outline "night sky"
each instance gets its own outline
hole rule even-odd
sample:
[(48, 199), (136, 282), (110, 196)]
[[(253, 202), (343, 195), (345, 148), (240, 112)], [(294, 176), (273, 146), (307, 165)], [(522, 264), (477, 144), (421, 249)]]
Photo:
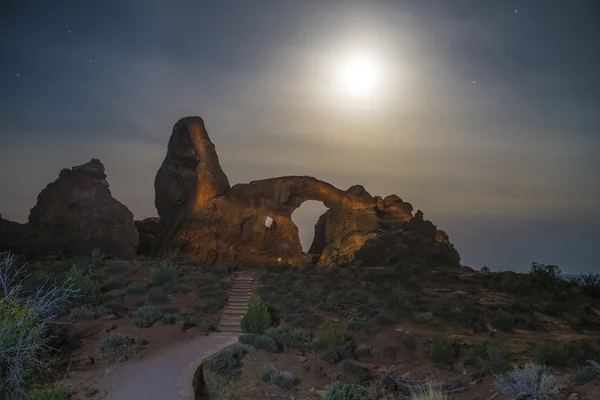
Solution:
[[(153, 181), (163, 159), (173, 124), (182, 116), (202, 116), (231, 184), (284, 175), (313, 175), (344, 189), (360, 183), (373, 195), (398, 194), (450, 235), (467, 266), (522, 271), (533, 261), (558, 265), (567, 273), (599, 271), (600, 202), (600, 6), (597, 1), (392, 0), (386, 1), (317, 0), (153, 1), (50, 1), (2, 0), (0, 6), (0, 212), (4, 218), (25, 222), (40, 190), (57, 177), (60, 170), (98, 158), (105, 164), (113, 195), (131, 209), (137, 219), (155, 216)], [(363, 55), (378, 67), (379, 79), (368, 93), (353, 96), (340, 83), (341, 64), (354, 53)], [(309, 201), (294, 214), (305, 246), (312, 240), (313, 226), (325, 206)]]

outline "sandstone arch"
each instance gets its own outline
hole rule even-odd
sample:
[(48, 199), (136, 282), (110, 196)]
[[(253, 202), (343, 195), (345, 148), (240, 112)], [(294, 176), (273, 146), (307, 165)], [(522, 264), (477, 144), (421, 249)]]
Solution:
[[(440, 253), (439, 247), (445, 247), (443, 259), (456, 264), (460, 258), (448, 240), (437, 242), (436, 227), (421, 217), (414, 219), (412, 206), (394, 195), (385, 198), (373, 197), (359, 184), (344, 190), (310, 176), (288, 176), (261, 180), (230, 186), (227, 177), (220, 166), (214, 144), (210, 140), (203, 121), (200, 117), (181, 118), (175, 125), (169, 143), (166, 156), (155, 178), (155, 204), (161, 220), (161, 232), (157, 252), (162, 256), (174, 256), (197, 257), (207, 263), (239, 263), (260, 266), (275, 262), (279, 257), (298, 265), (310, 262), (310, 257), (302, 252), (297, 228), (290, 216), (306, 200), (321, 201), (329, 210), (320, 217), (315, 228), (315, 237), (311, 250), (320, 254), (319, 264), (331, 265), (327, 250), (334, 246), (341, 246), (351, 262), (360, 249), (367, 259), (370, 246), (382, 254), (382, 247), (399, 247), (408, 256), (402, 240), (405, 236), (413, 241), (411, 256), (428, 256), (424, 253)], [(401, 232), (386, 242), (376, 239), (394, 232)], [(273, 222), (269, 228), (264, 223), (267, 217), (273, 218)], [(398, 252), (390, 250), (390, 257), (398, 257)], [(404, 231), (416, 232), (417, 241), (412, 233), (403, 236)]]

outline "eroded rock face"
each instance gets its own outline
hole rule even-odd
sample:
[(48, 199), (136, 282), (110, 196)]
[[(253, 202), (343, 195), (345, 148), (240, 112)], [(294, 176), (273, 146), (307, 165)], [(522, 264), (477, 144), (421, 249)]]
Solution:
[[(102, 253), (110, 255), (120, 255), (134, 250), (138, 244), (138, 234), (133, 221), (133, 214), (124, 205), (113, 198), (106, 180), (105, 168), (99, 160), (93, 158), (90, 162), (68, 169), (63, 169), (57, 180), (49, 184), (39, 193), (36, 205), (31, 209), (27, 224), (18, 224), (6, 221), (0, 224), (0, 247), (19, 252), (43, 253), (50, 251), (61, 251), (71, 254), (89, 254), (98, 247)], [(7, 240), (6, 235), (13, 233), (12, 240)]]
[[(413, 207), (393, 194), (384, 198), (371, 196), (362, 186), (357, 185), (343, 191), (326, 182), (307, 176), (289, 176), (256, 181), (231, 187), (219, 164), (215, 148), (209, 137), (201, 117), (189, 117), (178, 121), (173, 130), (165, 159), (157, 174), (155, 182), (156, 206), (160, 217), (161, 231), (157, 252), (159, 256), (173, 256), (196, 257), (206, 263), (241, 263), (246, 265), (263, 266), (276, 262), (278, 258), (300, 266), (316, 259), (320, 265), (336, 265), (353, 261), (370, 262), (372, 256), (384, 262), (393, 262), (398, 259), (424, 259), (457, 264), (460, 258), (445, 234), (438, 234), (435, 225), (422, 219), (422, 214), (412, 215)], [(319, 218), (315, 228), (315, 238), (309, 254), (302, 253), (297, 227), (291, 220), (292, 213), (306, 200), (321, 200), (329, 210)], [(269, 228), (264, 224), (268, 216), (274, 221)]]

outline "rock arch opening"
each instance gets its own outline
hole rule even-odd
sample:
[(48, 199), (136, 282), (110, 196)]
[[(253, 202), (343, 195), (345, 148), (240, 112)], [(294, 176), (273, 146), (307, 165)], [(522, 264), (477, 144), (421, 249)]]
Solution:
[(321, 201), (313, 200), (306, 200), (291, 215), (292, 220), (297, 227), (302, 249), (305, 253), (308, 253), (313, 243), (315, 236), (315, 226), (320, 216), (324, 214), (328, 209)]

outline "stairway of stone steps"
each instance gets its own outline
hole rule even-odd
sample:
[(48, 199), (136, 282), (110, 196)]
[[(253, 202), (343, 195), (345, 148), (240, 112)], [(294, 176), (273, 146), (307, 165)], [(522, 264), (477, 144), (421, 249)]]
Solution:
[(242, 270), (235, 278), (232, 286), (228, 293), (228, 301), (221, 313), (216, 331), (221, 333), (242, 334), (241, 324), (241, 320), (248, 308), (248, 300), (252, 292), (256, 286), (256, 280), (262, 271), (257, 270)]

